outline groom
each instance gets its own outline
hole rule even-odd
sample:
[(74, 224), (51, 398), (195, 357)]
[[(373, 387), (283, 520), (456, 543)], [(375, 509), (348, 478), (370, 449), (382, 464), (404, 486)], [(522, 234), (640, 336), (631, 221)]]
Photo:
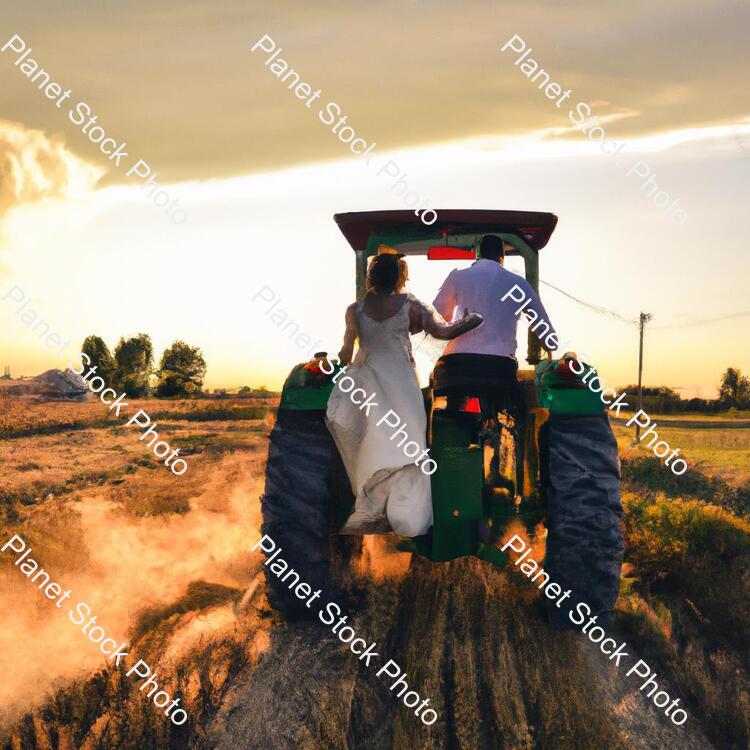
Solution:
[(515, 355), (517, 344), (516, 332), (518, 320), (512, 306), (500, 301), (516, 285), (520, 287), (531, 301), (527, 309), (534, 309), (540, 320), (547, 324), (550, 332), (554, 329), (536, 292), (524, 278), (504, 268), (504, 247), (502, 239), (495, 235), (485, 235), (480, 244), (479, 257), (470, 267), (451, 271), (439, 291), (433, 303), (438, 312), (449, 322), (453, 319), (455, 311), (466, 308), (481, 314), (485, 324), (451, 341), (438, 361), (433, 372), (433, 394), (447, 396), (447, 410), (458, 410), (467, 396), (479, 397), (483, 418), (495, 417), (500, 409), (520, 406), (522, 402), (517, 379), (518, 364)]

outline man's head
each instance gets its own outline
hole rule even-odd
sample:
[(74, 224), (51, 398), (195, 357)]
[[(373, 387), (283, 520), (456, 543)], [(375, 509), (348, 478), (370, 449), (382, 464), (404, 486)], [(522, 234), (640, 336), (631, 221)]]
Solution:
[(481, 258), (501, 262), (504, 260), (504, 244), (502, 239), (495, 235), (485, 235), (482, 239), (480, 243), (479, 253)]

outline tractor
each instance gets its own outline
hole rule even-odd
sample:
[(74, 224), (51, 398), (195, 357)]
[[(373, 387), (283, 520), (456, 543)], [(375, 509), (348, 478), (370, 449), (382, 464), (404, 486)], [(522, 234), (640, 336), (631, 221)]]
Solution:
[[(459, 412), (446, 410), (444, 399), (432, 397), (429, 387), (423, 391), (428, 418), (428, 442), (438, 468), (431, 477), (434, 525), (428, 538), (401, 539), (397, 549), (423, 555), (437, 564), (470, 554), (501, 568), (508, 562), (498, 543), (512, 520), (520, 521), (530, 532), (544, 517), (550, 479), (546, 470), (547, 440), (544, 427), (551, 414), (589, 416), (605, 420), (603, 402), (565, 366), (565, 360), (542, 360), (540, 344), (530, 330), (525, 360), (532, 368), (518, 370), (519, 402), (506, 404), (497, 419), (483, 420), (476, 398), (468, 397)], [(350, 538), (336, 535), (352, 510), (354, 498), (341, 460), (324, 420), (327, 402), (334, 384), (335, 371), (328, 375), (319, 367), (327, 352), (317, 352), (312, 360), (295, 365), (284, 383), (275, 424), (270, 436), (265, 492), (261, 500), (263, 530), (283, 548), (286, 561), (303, 573), (312, 587), (335, 591), (331, 561), (337, 555), (349, 556), (353, 550)], [(558, 221), (552, 213), (488, 210), (439, 210), (436, 223), (427, 227), (410, 210), (338, 213), (333, 217), (355, 254), (357, 300), (364, 295), (368, 260), (383, 243), (409, 258), (425, 255), (429, 261), (475, 261), (479, 242), (486, 234), (497, 234), (506, 244), (506, 257), (516, 255), (523, 259), (526, 280), (539, 291), (539, 253), (547, 244)], [(305, 615), (300, 603), (276, 577), (266, 577), (270, 604), (289, 617)]]

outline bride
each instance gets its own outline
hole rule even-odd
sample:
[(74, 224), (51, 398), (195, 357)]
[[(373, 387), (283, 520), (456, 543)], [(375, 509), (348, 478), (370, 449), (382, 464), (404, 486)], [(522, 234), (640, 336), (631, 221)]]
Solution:
[[(346, 534), (385, 533), (392, 530), (401, 535), (411, 537), (425, 534), (432, 524), (430, 477), (412, 460), (399, 445), (406, 430), (409, 439), (418, 445), (422, 454), (426, 452), (426, 418), (423, 399), (414, 368), (409, 335), (424, 331), (438, 339), (451, 339), (482, 324), (481, 315), (464, 311), (464, 317), (451, 324), (446, 323), (439, 314), (410, 294), (401, 293), (409, 274), (406, 261), (391, 248), (381, 245), (368, 270), (365, 297), (347, 308), (345, 336), (339, 358), (341, 366), (352, 364), (345, 373), (370, 397), (371, 406), (365, 411), (349, 397), (354, 391), (334, 387), (328, 402), (326, 422), (342, 457), (356, 499), (354, 511), (340, 532)], [(390, 410), (400, 417), (399, 431), (382, 420)], [(356, 338), (360, 341), (356, 357), (352, 360)]]

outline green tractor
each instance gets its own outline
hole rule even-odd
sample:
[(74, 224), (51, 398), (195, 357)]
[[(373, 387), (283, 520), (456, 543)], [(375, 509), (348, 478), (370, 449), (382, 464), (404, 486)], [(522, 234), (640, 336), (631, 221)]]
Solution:
[[(519, 370), (521, 403), (509, 405), (494, 424), (483, 423), (476, 399), (468, 398), (462, 412), (448, 412), (440, 398), (433, 399), (425, 388), (430, 452), (439, 467), (431, 477), (434, 526), (430, 538), (402, 539), (398, 549), (422, 555), (437, 563), (472, 554), (501, 568), (508, 560), (497, 544), (512, 520), (520, 520), (530, 532), (543, 518), (545, 508), (544, 469), (540, 460), (540, 432), (551, 412), (601, 415), (604, 408), (600, 399), (559, 361), (542, 361), (540, 344), (529, 331), (526, 361), (533, 369)], [(331, 588), (329, 562), (348, 542), (336, 533), (351, 512), (354, 499), (339, 455), (323, 419), (336, 370), (327, 376), (319, 366), (326, 353), (318, 352), (311, 361), (295, 365), (284, 384), (275, 425), (270, 437), (265, 493), (262, 499), (263, 531), (284, 549), (284, 557), (315, 588)], [(435, 224), (426, 227), (411, 211), (381, 211), (338, 214), (333, 217), (355, 253), (357, 299), (364, 295), (368, 260), (383, 243), (410, 258), (425, 255), (429, 261), (454, 260), (474, 261), (481, 237), (494, 233), (506, 241), (506, 255), (521, 256), (527, 281), (538, 291), (540, 250), (548, 243), (558, 219), (552, 213), (478, 210), (440, 210)], [(303, 614), (300, 605), (276, 577), (267, 577), (270, 604), (288, 615)]]

